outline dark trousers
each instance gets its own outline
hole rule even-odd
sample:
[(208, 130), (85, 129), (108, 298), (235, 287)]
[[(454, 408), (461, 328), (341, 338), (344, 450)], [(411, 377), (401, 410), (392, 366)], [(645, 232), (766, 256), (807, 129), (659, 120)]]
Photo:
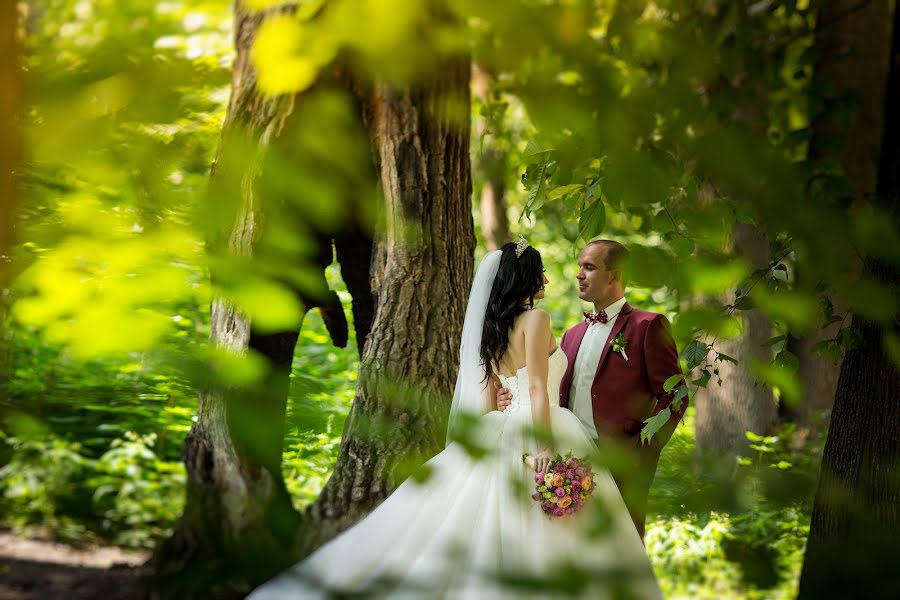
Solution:
[(611, 473), (617, 485), (634, 524), (642, 540), (644, 540), (647, 503), (650, 489), (655, 473), (658, 461), (658, 456), (650, 456), (646, 453), (636, 450), (634, 458), (634, 466), (627, 468), (621, 467), (612, 469)]

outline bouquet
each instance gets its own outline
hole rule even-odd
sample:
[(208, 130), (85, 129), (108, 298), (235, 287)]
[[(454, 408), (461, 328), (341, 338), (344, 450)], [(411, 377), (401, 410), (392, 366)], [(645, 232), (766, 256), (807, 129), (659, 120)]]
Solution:
[(535, 501), (540, 503), (544, 512), (553, 517), (560, 517), (577, 512), (594, 490), (593, 474), (590, 463), (567, 454), (564, 458), (558, 454), (550, 464), (546, 471), (537, 471), (534, 478), (536, 485), (535, 489), (532, 493), (532, 497)]

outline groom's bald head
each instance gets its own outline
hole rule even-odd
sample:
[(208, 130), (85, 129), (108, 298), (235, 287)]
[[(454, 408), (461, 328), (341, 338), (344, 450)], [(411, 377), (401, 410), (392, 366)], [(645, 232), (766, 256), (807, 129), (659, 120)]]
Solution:
[(611, 240), (595, 240), (586, 245), (581, 252), (578, 259), (579, 270), (577, 276), (580, 299), (595, 304), (595, 310), (604, 309), (624, 296), (625, 280), (624, 270), (627, 262), (628, 252), (622, 244)]
[(618, 271), (618, 278), (624, 288), (626, 282), (627, 265), (629, 256), (629, 251), (624, 245), (617, 241), (604, 239), (589, 241), (585, 248), (593, 247), (597, 249), (602, 257), (604, 265), (608, 271)]

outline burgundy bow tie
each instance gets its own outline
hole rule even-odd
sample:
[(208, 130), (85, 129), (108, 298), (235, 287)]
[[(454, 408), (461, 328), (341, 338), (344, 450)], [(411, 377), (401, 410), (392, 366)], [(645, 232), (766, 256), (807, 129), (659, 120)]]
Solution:
[(585, 322), (589, 325), (593, 323), (597, 323), (606, 324), (608, 320), (607, 314), (605, 310), (601, 310), (596, 313), (590, 312), (584, 312)]

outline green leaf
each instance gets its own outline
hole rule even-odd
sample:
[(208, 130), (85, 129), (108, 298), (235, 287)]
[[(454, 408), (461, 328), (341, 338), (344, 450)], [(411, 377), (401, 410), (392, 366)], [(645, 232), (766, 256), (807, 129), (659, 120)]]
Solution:
[(585, 240), (588, 240), (600, 234), (604, 229), (606, 222), (606, 213), (605, 206), (602, 199), (598, 198), (585, 206), (579, 217), (579, 237)]
[(738, 360), (728, 355), (723, 353), (717, 352), (716, 360), (721, 361), (725, 361), (730, 362), (734, 364), (738, 364)]
[(772, 273), (772, 277), (779, 282), (788, 282), (788, 273), (787, 268), (784, 264), (779, 264), (774, 268)]
[(555, 165), (555, 162), (549, 160), (549, 154), (541, 154), (541, 162), (529, 165), (525, 173), (522, 177), (522, 181), (528, 193), (524, 209), (524, 215), (529, 216), (541, 208), (547, 197), (546, 183), (551, 167)]
[(523, 154), (523, 158), (530, 158), (536, 156), (548, 154), (554, 150), (551, 148), (544, 148), (534, 139), (530, 139), (527, 143)]
[(712, 378), (710, 372), (706, 369), (701, 371), (700, 377), (691, 382), (699, 387), (707, 387), (708, 382)]
[(733, 307), (737, 310), (751, 310), (755, 308), (755, 304), (749, 296), (745, 295), (743, 296), (737, 296), (735, 302), (734, 300)]
[(895, 367), (900, 367), (900, 336), (894, 333), (890, 332), (884, 336), (883, 342), (888, 355), (891, 359)]
[(769, 347), (774, 345), (785, 340), (786, 335), (776, 336), (771, 338), (767, 340), (760, 345), (763, 347)]
[(689, 395), (689, 389), (687, 385), (683, 385), (678, 388), (676, 393), (672, 401), (672, 407), (676, 412), (680, 412), (683, 404), (683, 399)]
[(572, 194), (579, 193), (585, 187), (581, 184), (569, 184), (571, 185), (560, 186), (553, 189), (548, 196), (549, 200), (554, 200), (566, 197)]
[(791, 352), (787, 350), (783, 350), (777, 354), (775, 358), (775, 363), (795, 372), (799, 369), (799, 358)]
[(744, 280), (751, 270), (751, 266), (745, 259), (741, 258), (723, 262), (705, 258), (696, 257), (679, 265), (692, 290), (701, 294), (715, 295), (724, 292)]
[(672, 392), (675, 388), (682, 380), (684, 377), (682, 373), (678, 373), (671, 376), (664, 382), (663, 388), (665, 392)]
[(650, 441), (655, 434), (666, 424), (671, 416), (671, 410), (667, 407), (652, 417), (651, 417), (644, 421), (644, 426), (641, 431), (641, 439), (642, 443)]
[(686, 361), (688, 371), (704, 362), (708, 353), (710, 348), (706, 343), (699, 340), (693, 340), (681, 353), (682, 358)]
[(834, 339), (829, 339), (827, 340), (823, 340), (814, 344), (810, 349), (812, 353), (829, 359), (833, 361), (837, 361), (841, 354), (841, 349)]
[(783, 321), (794, 330), (801, 333), (810, 332), (815, 326), (819, 310), (819, 305), (816, 297), (805, 293), (781, 290), (773, 292), (768, 290), (764, 287), (757, 285), (751, 293), (754, 304), (774, 319)]

